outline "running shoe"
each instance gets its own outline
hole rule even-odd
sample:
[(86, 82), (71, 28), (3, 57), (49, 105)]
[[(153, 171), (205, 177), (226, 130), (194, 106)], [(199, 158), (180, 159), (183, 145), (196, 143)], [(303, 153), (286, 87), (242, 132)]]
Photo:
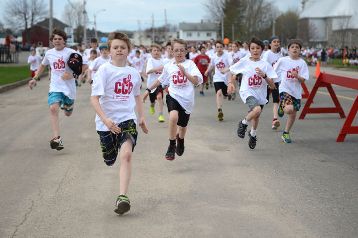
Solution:
[(116, 201), (115, 207), (116, 207), (114, 211), (115, 212), (120, 215), (122, 215), (130, 210), (130, 202), (129, 198), (125, 195), (119, 195)]
[(183, 155), (185, 147), (184, 144), (184, 138), (182, 139), (180, 139), (178, 134), (177, 133), (176, 141), (177, 145), (176, 146), (176, 154), (179, 156)]
[(159, 115), (158, 120), (160, 122), (165, 122), (164, 116), (163, 115)]
[(217, 116), (219, 121), (223, 121), (224, 117), (224, 115), (221, 109), (218, 111), (218, 115)]
[(149, 111), (151, 115), (154, 115), (155, 111), (155, 110), (154, 106), (150, 106), (150, 107)]
[(50, 141), (50, 145), (51, 149), (61, 150), (64, 149), (63, 142), (62, 143), (62, 138), (59, 136), (54, 138)]
[(256, 136), (252, 136), (250, 132), (248, 134), (249, 138), (249, 140), (248, 144), (250, 149), (255, 149), (256, 146), (257, 138)]
[(171, 161), (175, 159), (176, 145), (174, 144), (175, 145), (170, 145), (169, 144), (168, 149), (165, 156), (166, 160), (170, 160)]
[(284, 143), (291, 143), (292, 141), (289, 133), (285, 132), (283, 132), (282, 137), (281, 137)]
[(247, 127), (248, 125), (242, 123), (242, 121), (240, 121), (238, 126), (237, 133), (238, 137), (243, 138), (245, 137), (245, 134), (247, 130)]

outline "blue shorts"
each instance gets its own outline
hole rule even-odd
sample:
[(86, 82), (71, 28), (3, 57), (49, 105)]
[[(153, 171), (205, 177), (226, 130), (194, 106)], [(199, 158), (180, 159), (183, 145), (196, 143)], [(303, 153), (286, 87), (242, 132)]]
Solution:
[(64, 110), (67, 112), (72, 112), (73, 110), (73, 108), (74, 100), (69, 98), (66, 96), (61, 92), (49, 92), (48, 97), (48, 105), (51, 106), (52, 104), (59, 103), (62, 110)]

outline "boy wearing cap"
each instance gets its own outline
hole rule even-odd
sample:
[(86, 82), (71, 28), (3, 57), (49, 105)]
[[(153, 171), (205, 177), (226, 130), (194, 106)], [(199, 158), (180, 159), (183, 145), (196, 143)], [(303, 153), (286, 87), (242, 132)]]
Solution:
[[(278, 60), (279, 58), (283, 57), (281, 52), (280, 49), (280, 41), (278, 37), (274, 36), (270, 39), (269, 50), (263, 53), (262, 59), (267, 62), (273, 67)], [(273, 106), (273, 112), (272, 129), (275, 130), (280, 126), (280, 123), (278, 119), (278, 114), (277, 114), (279, 99), (279, 90), (278, 92), (280, 78), (276, 78), (275, 80), (274, 78), (275, 88), (271, 89), (267, 86), (267, 99), (269, 102), (269, 97), (270, 93), (272, 94)]]
[(107, 45), (102, 45), (99, 47), (100, 51), (100, 57), (95, 58), (93, 62), (90, 63), (87, 73), (88, 81), (91, 85), (93, 81), (95, 74), (99, 68), (99, 67), (105, 63), (110, 61), (110, 59), (108, 47)]
[(301, 40), (294, 39), (289, 42), (288, 47), (289, 56), (284, 57), (280, 58), (274, 66), (274, 68), (279, 77), (281, 82), (279, 88), (280, 97), (280, 101), (278, 109), (278, 116), (282, 117), (286, 113), (288, 117), (285, 128), (281, 138), (286, 143), (292, 143), (291, 138), (289, 133), (295, 121), (296, 115), (299, 110), (301, 106), (302, 90), (301, 83), (309, 79), (309, 73), (307, 65), (305, 61), (300, 58), (300, 54), (302, 46)]
[(76, 89), (75, 80), (72, 72), (67, 63), (72, 53), (76, 53), (75, 50), (65, 47), (65, 44), (67, 37), (66, 33), (62, 30), (54, 29), (50, 38), (54, 48), (47, 51), (41, 64), (33, 79), (29, 81), (29, 87), (32, 89), (35, 85), (47, 65), (50, 65), (51, 69), (51, 76), (50, 87), (48, 97), (48, 103), (50, 111), (51, 124), (54, 138), (50, 140), (50, 146), (52, 149), (61, 150), (64, 148), (61, 136), (60, 137), (59, 118), (59, 109), (64, 110), (64, 115), (69, 116), (72, 114), (74, 102), (76, 95)]

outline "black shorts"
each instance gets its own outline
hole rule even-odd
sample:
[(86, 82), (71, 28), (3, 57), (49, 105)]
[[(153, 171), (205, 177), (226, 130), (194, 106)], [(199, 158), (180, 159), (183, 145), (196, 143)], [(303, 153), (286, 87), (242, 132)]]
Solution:
[(132, 143), (132, 152), (136, 144), (138, 134), (134, 120), (128, 120), (118, 124), (121, 129), (121, 133), (115, 134), (110, 131), (97, 131), (100, 137), (100, 144), (102, 151), (102, 155), (105, 163), (109, 166), (113, 165), (115, 162), (119, 151), (123, 143), (130, 139)]
[(222, 92), (225, 97), (228, 96), (227, 91), (227, 84), (226, 86), (225, 82), (214, 82), (215, 91), (216, 93), (220, 90), (222, 90)]
[(178, 111), (178, 120), (177, 125), (182, 127), (186, 127), (188, 124), (190, 118), (190, 114), (185, 113), (185, 109), (173, 98), (168, 94), (166, 96), (166, 103), (168, 108), (168, 112), (175, 110)]
[(160, 92), (161, 94), (162, 99), (163, 97), (163, 89), (161, 85), (159, 85), (153, 93), (149, 93), (150, 102), (153, 103), (154, 103), (157, 98), (157, 96)]
[(279, 83), (275, 83), (275, 85), (276, 89), (270, 89), (268, 85), (267, 88), (267, 99), (269, 103), (269, 96), (271, 92), (272, 94), (273, 103), (279, 103), (280, 99), (279, 92)]

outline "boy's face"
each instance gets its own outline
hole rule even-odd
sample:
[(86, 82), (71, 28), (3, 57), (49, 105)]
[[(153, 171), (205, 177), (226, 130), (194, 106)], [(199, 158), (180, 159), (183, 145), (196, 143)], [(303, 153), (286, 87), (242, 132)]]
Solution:
[(300, 54), (300, 50), (301, 50), (299, 45), (294, 43), (295, 44), (291, 44), (288, 50), (289, 53), (291, 57), (298, 57)]
[(97, 56), (97, 54), (91, 53), (90, 52), (90, 57), (91, 59), (95, 59)]
[(280, 40), (279, 39), (276, 39), (272, 40), (272, 41), (270, 45), (272, 50), (276, 51), (280, 46)]
[(206, 50), (206, 48), (204, 47), (200, 50), (201, 54), (205, 54)]
[(106, 48), (105, 48), (100, 51), (102, 56), (107, 57), (109, 54), (109, 50)]
[(161, 53), (160, 49), (156, 47), (152, 47), (151, 53), (153, 58), (157, 59), (161, 57)]
[(262, 51), (262, 50), (261, 46), (255, 43), (251, 43), (250, 46), (250, 50), (251, 56), (255, 59), (259, 59), (261, 55)]
[(125, 41), (117, 39), (115, 39), (111, 41), (110, 53), (112, 60), (127, 60), (127, 57), (129, 53), (129, 49), (128, 46)]
[(166, 48), (166, 50), (168, 54), (169, 57), (173, 57), (174, 55), (173, 54), (173, 50), (171, 45), (168, 45)]
[(220, 54), (223, 53), (223, 45), (219, 43), (218, 42), (215, 46), (216, 50), (216, 52)]
[(232, 44), (232, 51), (237, 52), (239, 48), (238, 47), (236, 44)]
[(35, 50), (32, 50), (31, 53), (32, 56), (34, 56), (36, 52)]
[(90, 44), (91, 48), (97, 48), (98, 44), (95, 42), (91, 42)]
[(62, 36), (58, 35), (55, 34), (52, 40), (52, 43), (55, 49), (58, 50), (62, 50), (65, 46), (65, 42)]
[(173, 46), (173, 50), (175, 59), (177, 62), (181, 62), (185, 60), (185, 56), (186, 52), (185, 45), (183, 44), (181, 44), (177, 42), (175, 42)]

